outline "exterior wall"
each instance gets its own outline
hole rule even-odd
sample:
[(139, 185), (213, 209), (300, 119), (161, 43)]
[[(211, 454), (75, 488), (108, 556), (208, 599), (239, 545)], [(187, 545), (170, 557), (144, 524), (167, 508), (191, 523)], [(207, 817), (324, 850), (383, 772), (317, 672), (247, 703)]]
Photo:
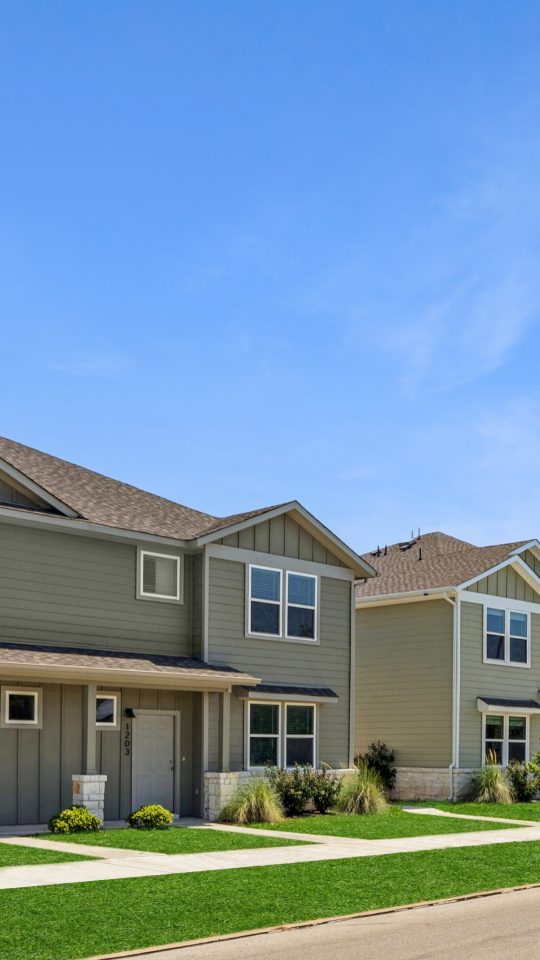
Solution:
[(191, 557), (192, 573), (192, 599), (191, 608), (192, 612), (191, 625), (192, 642), (191, 643), (191, 651), (193, 656), (203, 659), (203, 558), (202, 553)]
[(380, 740), (396, 751), (396, 762), (400, 767), (447, 768), (452, 759), (452, 710), (453, 608), (444, 599), (357, 609), (356, 618), (356, 725), (355, 752), (364, 752), (370, 742)]
[[(246, 580), (245, 563), (211, 557), (209, 563), (210, 592), (209, 607), (209, 660), (214, 663), (224, 663), (262, 678), (264, 682), (331, 687), (338, 694), (339, 702), (318, 706), (319, 725), (318, 760), (337, 768), (348, 765), (349, 742), (350, 613), (351, 581), (322, 576), (320, 580), (320, 642), (315, 645), (246, 636)], [(244, 765), (244, 728), (242, 704), (233, 697), (231, 707), (231, 763), (238, 767)], [(210, 731), (217, 720), (217, 703), (210, 711)], [(217, 758), (211, 754), (209, 769), (216, 769)]]
[[(28, 824), (45, 822), (55, 813), (72, 803), (72, 776), (82, 774), (83, 752), (83, 687), (78, 685), (45, 684), (26, 679), (19, 683), (9, 680), (9, 685), (40, 687), (43, 698), (43, 724), (41, 730), (0, 728), (0, 824)], [(200, 742), (193, 728), (193, 699), (200, 695), (182, 692), (125, 688), (121, 692), (121, 730), (97, 730), (97, 773), (106, 775), (105, 802), (105, 819), (124, 819), (131, 811), (131, 751), (133, 720), (124, 716), (127, 708), (180, 710), (180, 814), (184, 816), (199, 812), (200, 794), (197, 746)]]
[(264, 521), (237, 533), (223, 537), (218, 543), (229, 546), (271, 554), (338, 566), (342, 566), (341, 560), (323, 547), (317, 540), (290, 517), (286, 516), (281, 516), (268, 521)]
[[(483, 755), (481, 714), (477, 710), (477, 696), (497, 696), (513, 699), (537, 699), (540, 682), (540, 612), (531, 614), (531, 667), (527, 668), (507, 665), (483, 664), (483, 607), (481, 603), (463, 601), (461, 605), (461, 673), (460, 743), (459, 762), (462, 767), (479, 767), (482, 763)], [(540, 716), (536, 715), (530, 718), (529, 743), (531, 754), (540, 748)]]
[(520, 556), (531, 568), (537, 576), (540, 576), (540, 561), (535, 556), (532, 551), (528, 550)]
[(472, 778), (475, 770), (459, 769), (453, 769), (451, 782), (448, 768), (398, 767), (395, 788), (392, 793), (393, 799), (404, 800), (445, 800), (449, 798), (458, 799), (464, 798), (471, 795), (472, 790)]
[[(151, 652), (182, 656), (191, 654), (191, 634), (192, 558), (186, 555), (184, 564), (185, 588), (184, 605), (135, 599), (137, 550), (135, 545), (5, 523), (0, 527), (0, 640), (147, 653)], [(156, 546), (157, 552), (163, 552), (163, 547)]]
[(48, 505), (39, 498), (33, 498), (14, 487), (9, 481), (0, 475), (0, 503), (28, 507), (34, 507), (38, 506), (42, 509), (50, 509)]
[[(470, 586), (464, 593), (471, 592), (521, 600), (533, 603), (540, 600), (539, 596), (533, 589), (513, 568), (506, 567)], [(531, 560), (536, 562), (531, 553)]]

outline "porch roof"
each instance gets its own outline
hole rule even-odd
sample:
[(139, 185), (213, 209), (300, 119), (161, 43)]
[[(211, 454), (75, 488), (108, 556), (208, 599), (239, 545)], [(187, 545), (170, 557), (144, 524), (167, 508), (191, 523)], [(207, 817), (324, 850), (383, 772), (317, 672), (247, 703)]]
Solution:
[(8, 643), (2, 642), (0, 646), (0, 677), (25, 677), (52, 681), (91, 682), (111, 685), (177, 688), (197, 690), (228, 690), (233, 685), (257, 685), (259, 679), (228, 666), (209, 664), (199, 659), (151, 654), (116, 652), (65, 646), (43, 646), (36, 644)]

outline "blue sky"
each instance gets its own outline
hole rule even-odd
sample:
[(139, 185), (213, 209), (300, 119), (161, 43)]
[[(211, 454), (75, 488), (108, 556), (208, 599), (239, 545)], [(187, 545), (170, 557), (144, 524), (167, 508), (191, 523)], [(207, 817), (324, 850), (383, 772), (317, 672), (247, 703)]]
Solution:
[(5, 396), (0, 433), (217, 515), (296, 498), (359, 550), (405, 538), (413, 528), (442, 529), (480, 544), (540, 535), (540, 367), (540, 10), (537, 4), (474, 0), (445, 3), (342, 0), (153, 2), (0, 2), (0, 367)]

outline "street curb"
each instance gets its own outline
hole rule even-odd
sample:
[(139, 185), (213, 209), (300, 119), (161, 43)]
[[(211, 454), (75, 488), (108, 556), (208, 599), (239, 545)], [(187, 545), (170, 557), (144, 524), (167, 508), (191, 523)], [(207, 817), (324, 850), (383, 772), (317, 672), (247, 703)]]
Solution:
[(120, 960), (124, 958), (150, 957), (154, 954), (240, 939), (266, 934), (308, 928), (327, 924), (396, 913), (491, 897), (504, 894), (540, 888), (540, 882), (509, 887), (499, 888), (435, 900), (424, 901), (344, 915), (340, 915), (266, 927), (197, 939), (126, 951), (96, 955), (85, 960)]

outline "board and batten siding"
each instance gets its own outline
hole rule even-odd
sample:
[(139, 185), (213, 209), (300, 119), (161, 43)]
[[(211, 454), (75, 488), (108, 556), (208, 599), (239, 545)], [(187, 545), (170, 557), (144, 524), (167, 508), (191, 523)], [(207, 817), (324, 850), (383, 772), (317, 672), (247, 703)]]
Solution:
[[(72, 803), (72, 774), (81, 774), (83, 743), (83, 687), (75, 684), (55, 684), (9, 680), (9, 686), (38, 687), (43, 698), (43, 726), (40, 730), (0, 728), (0, 824), (35, 824), (47, 822), (51, 816)], [(180, 710), (180, 815), (198, 814), (195, 791), (197, 771), (192, 767), (197, 761), (193, 749), (193, 700), (198, 694), (161, 690), (126, 688), (120, 691), (122, 715), (120, 730), (97, 730), (97, 771), (108, 776), (105, 793), (105, 819), (123, 819), (132, 811), (132, 737), (134, 720), (125, 716), (126, 708)]]
[(359, 608), (356, 613), (356, 668), (355, 751), (364, 753), (370, 742), (381, 740), (396, 752), (397, 766), (447, 767), (452, 761), (452, 698), (453, 608), (444, 599), (412, 603)]
[[(261, 678), (264, 682), (296, 685), (327, 686), (333, 689), (340, 699), (337, 703), (322, 704), (319, 708), (319, 733), (318, 760), (339, 768), (348, 764), (349, 738), (350, 618), (351, 581), (324, 576), (320, 577), (320, 643), (314, 645), (246, 636), (245, 623), (246, 612), (245, 563), (219, 558), (209, 558), (209, 660), (213, 663), (224, 663)], [(231, 761), (238, 769), (244, 765), (244, 724), (242, 703), (233, 696), (231, 707)], [(211, 698), (215, 702), (210, 707), (210, 742), (218, 740), (211, 734), (217, 722), (217, 697)], [(217, 763), (217, 757), (211, 756), (208, 762)]]
[[(481, 766), (483, 757), (481, 713), (477, 711), (477, 697), (485, 696), (500, 697), (506, 699), (537, 699), (540, 686), (540, 612), (531, 614), (531, 668), (525, 668), (508, 665), (488, 664), (483, 663), (483, 604), (463, 600), (461, 604), (461, 667), (460, 748), (459, 765), (465, 768)], [(535, 753), (540, 747), (540, 716), (530, 717), (530, 752)]]
[[(529, 602), (539, 602), (540, 598), (533, 588), (511, 567), (505, 567), (493, 573), (474, 584), (470, 585), (463, 595), (465, 596), (468, 591), (483, 594), (497, 596)], [(531, 553), (531, 559), (535, 560)]]
[(223, 537), (217, 542), (223, 545), (269, 554), (332, 565), (339, 566), (343, 565), (340, 559), (329, 551), (295, 521), (287, 515), (283, 515), (268, 521), (264, 521), (240, 531)]
[[(136, 600), (137, 546), (130, 544), (32, 528), (26, 526), (2, 523), (0, 527), (0, 640), (113, 650), (125, 652), (154, 653), (182, 656), (191, 655), (192, 557), (184, 556), (184, 604), (179, 604)], [(176, 550), (155, 545), (156, 552), (179, 554)]]

